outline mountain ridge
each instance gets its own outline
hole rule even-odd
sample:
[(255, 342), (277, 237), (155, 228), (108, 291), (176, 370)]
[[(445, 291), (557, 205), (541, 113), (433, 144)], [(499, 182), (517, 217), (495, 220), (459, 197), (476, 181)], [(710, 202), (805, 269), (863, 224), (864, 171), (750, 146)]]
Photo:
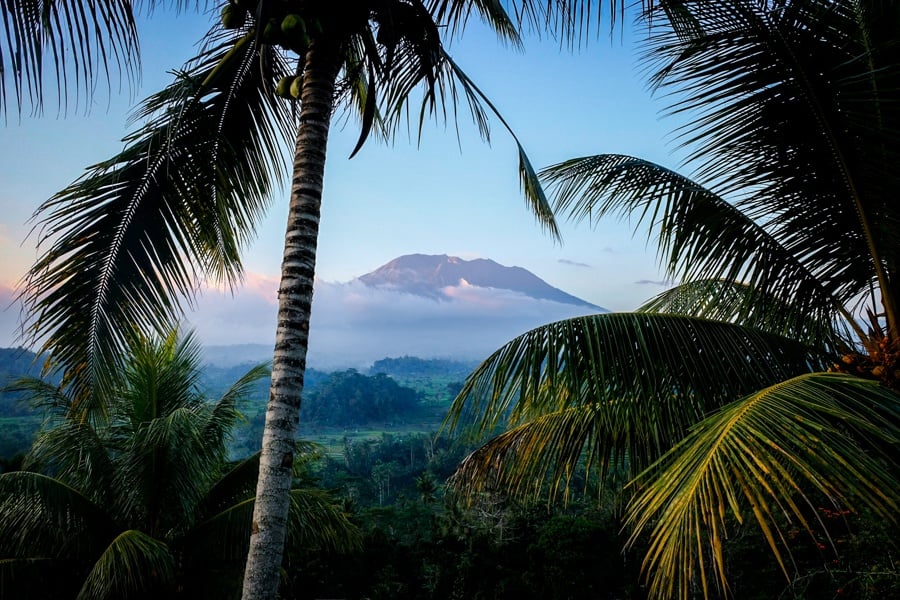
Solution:
[(393, 290), (440, 300), (449, 298), (446, 292), (447, 287), (468, 286), (506, 290), (520, 293), (534, 299), (551, 301), (603, 311), (607, 309), (579, 298), (549, 284), (536, 275), (524, 268), (516, 266), (504, 266), (490, 259), (480, 258), (469, 260), (447, 255), (410, 254), (398, 257), (372, 271), (356, 279), (369, 287)]

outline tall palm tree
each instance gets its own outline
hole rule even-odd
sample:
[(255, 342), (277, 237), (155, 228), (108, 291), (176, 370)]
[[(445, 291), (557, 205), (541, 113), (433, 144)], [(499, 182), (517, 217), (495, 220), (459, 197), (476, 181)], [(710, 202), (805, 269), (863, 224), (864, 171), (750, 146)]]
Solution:
[[(79, 420), (71, 394), (39, 379), (22, 380), (19, 385), (45, 413), (45, 421), (26, 460), (24, 470), (0, 475), (0, 594), (4, 597), (52, 598), (189, 597), (235, 597), (239, 590), (252, 516), (253, 494), (259, 463), (258, 454), (237, 463), (228, 462), (226, 443), (241, 417), (236, 404), (247, 395), (253, 383), (268, 373), (264, 366), (254, 367), (213, 403), (199, 392), (200, 349), (190, 336), (181, 337), (173, 330), (164, 340), (133, 336), (122, 371), (113, 375), (112, 395), (105, 399), (111, 416), (102, 426)], [(357, 542), (356, 531), (335, 503), (320, 491), (291, 487), (291, 544), (351, 550)], [(298, 445), (302, 457), (312, 457), (310, 445)]]
[[(77, 407), (92, 418), (105, 418), (94, 389), (105, 390), (129, 328), (163, 328), (193, 296), (201, 278), (211, 276), (234, 284), (241, 277), (240, 252), (266, 207), (273, 181), (282, 178), (281, 150), (295, 139), (290, 208), (283, 263), (271, 393), (267, 413), (245, 598), (273, 597), (277, 586), (306, 353), (327, 136), (333, 113), (338, 107), (358, 112), (361, 122), (360, 146), (372, 132), (388, 136), (409, 112), (438, 119), (455, 118), (457, 100), (463, 97), (481, 133), (487, 135), (491, 105), (452, 60), (442, 44), (441, 32), (458, 33), (474, 12), (508, 42), (519, 44), (518, 22), (525, 21), (572, 35), (594, 14), (592, 1), (513, 2), (514, 19), (505, 12), (505, 3), (488, 0), (362, 0), (340, 3), (323, 0), (240, 0), (223, 7), (222, 26), (212, 30), (202, 51), (167, 89), (149, 98), (137, 115), (147, 123), (126, 139), (126, 149), (51, 199), (39, 209), (46, 249), (27, 277), (23, 298), (32, 315), (28, 324), (75, 390)], [(551, 212), (520, 145), (520, 166), (527, 199), (540, 221), (555, 232)], [(419, 111), (407, 106), (413, 100), (422, 102)], [(300, 106), (281, 99), (290, 95)]]
[(502, 424), (509, 429), (468, 457), (454, 477), (461, 491), (473, 495), (493, 488), (520, 495), (561, 494), (574, 470), (583, 466), (602, 483), (625, 473), (630, 501), (626, 515), (634, 541), (648, 539), (644, 568), (654, 598), (690, 598), (696, 589), (728, 595), (723, 542), (749, 519), (758, 525), (787, 577), (791, 574), (784, 518), (811, 532), (820, 526), (814, 509), (820, 501), (871, 510), (896, 530), (900, 487), (900, 328), (898, 301), (900, 242), (897, 160), (900, 156), (900, 12), (895, 3), (833, 0), (670, 0), (651, 12), (646, 51), (655, 87), (671, 92), (672, 110), (693, 119), (679, 133), (694, 150), (695, 181), (633, 156), (603, 155), (572, 159), (543, 171), (557, 211), (588, 222), (614, 215), (628, 220), (657, 240), (662, 265), (681, 283), (632, 313), (599, 315), (548, 324), (507, 343), (473, 373), (453, 406), (449, 422), (474, 419), (476, 433), (486, 435)]

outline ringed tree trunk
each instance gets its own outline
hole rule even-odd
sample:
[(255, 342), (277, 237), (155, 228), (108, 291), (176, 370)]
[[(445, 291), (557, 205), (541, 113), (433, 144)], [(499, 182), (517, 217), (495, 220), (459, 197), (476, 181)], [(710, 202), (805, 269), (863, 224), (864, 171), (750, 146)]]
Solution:
[(276, 597), (279, 585), (290, 498), (294, 452), (306, 363), (327, 139), (334, 105), (336, 82), (340, 67), (339, 53), (333, 45), (313, 40), (305, 57), (300, 108), (300, 121), (294, 157), (291, 193), (279, 294), (279, 305), (270, 392), (267, 408), (249, 550), (243, 584), (243, 600), (271, 600)]

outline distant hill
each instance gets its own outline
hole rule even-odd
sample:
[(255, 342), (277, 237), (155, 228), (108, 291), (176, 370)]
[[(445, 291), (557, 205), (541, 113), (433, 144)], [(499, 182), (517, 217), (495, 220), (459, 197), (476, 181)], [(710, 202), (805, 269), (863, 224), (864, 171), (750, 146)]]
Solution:
[(478, 366), (479, 361), (459, 361), (444, 359), (426, 359), (408, 356), (393, 358), (386, 358), (375, 361), (369, 370), (371, 374), (383, 373), (392, 377), (409, 378), (446, 377), (464, 379)]
[(464, 285), (514, 291), (535, 299), (551, 301), (603, 311), (607, 310), (576, 297), (550, 285), (524, 268), (504, 266), (490, 259), (465, 260), (455, 256), (439, 255), (411, 254), (396, 258), (367, 274), (361, 276), (357, 279), (370, 287), (384, 288), (437, 299), (444, 298), (444, 288)]

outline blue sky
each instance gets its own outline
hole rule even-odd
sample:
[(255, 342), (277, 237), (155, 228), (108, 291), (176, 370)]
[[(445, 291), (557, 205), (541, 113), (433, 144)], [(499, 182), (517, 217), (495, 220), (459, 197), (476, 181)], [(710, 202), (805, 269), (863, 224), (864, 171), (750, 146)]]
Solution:
[[(453, 127), (427, 126), (420, 144), (401, 136), (388, 146), (372, 141), (353, 160), (347, 160), (358, 134), (353, 123), (332, 129), (326, 173), (317, 275), (323, 282), (346, 282), (400, 255), (409, 253), (448, 254), (465, 258), (486, 257), (505, 265), (525, 267), (552, 284), (588, 301), (615, 310), (628, 310), (663, 289), (652, 248), (642, 232), (633, 238), (630, 225), (611, 220), (594, 229), (562, 223), (563, 244), (543, 233), (527, 210), (518, 188), (515, 147), (499, 123), (495, 123), (491, 145), (481, 143), (474, 125), (462, 119), (458, 138)], [(450, 46), (454, 58), (496, 104), (520, 138), (537, 168), (572, 157), (603, 152), (629, 153), (677, 168), (679, 160), (670, 133), (679, 123), (671, 118), (659, 119), (665, 103), (651, 98), (638, 70), (636, 42), (643, 32), (628, 25), (610, 38), (606, 29), (581, 52), (566, 52), (553, 40), (528, 37), (524, 53), (505, 48), (476, 24)], [(157, 13), (140, 21), (143, 60), (142, 85), (131, 97), (115, 88), (111, 98), (101, 86), (88, 116), (77, 110), (58, 117), (51, 103), (41, 118), (8, 116), (0, 140), (0, 253), (0, 285), (5, 298), (35, 257), (34, 238), (28, 236), (28, 220), (37, 205), (78, 177), (86, 167), (121, 149), (128, 111), (134, 102), (166, 84), (172, 76), (167, 71), (180, 66), (190, 56), (209, 25), (211, 15)], [(286, 188), (276, 198), (253, 246), (246, 251), (247, 287), (233, 299), (217, 296), (217, 303), (239, 302), (246, 294), (270, 294), (279, 270), (287, 202)], [(3, 314), (0, 346), (12, 343), (8, 330), (12, 314)]]

